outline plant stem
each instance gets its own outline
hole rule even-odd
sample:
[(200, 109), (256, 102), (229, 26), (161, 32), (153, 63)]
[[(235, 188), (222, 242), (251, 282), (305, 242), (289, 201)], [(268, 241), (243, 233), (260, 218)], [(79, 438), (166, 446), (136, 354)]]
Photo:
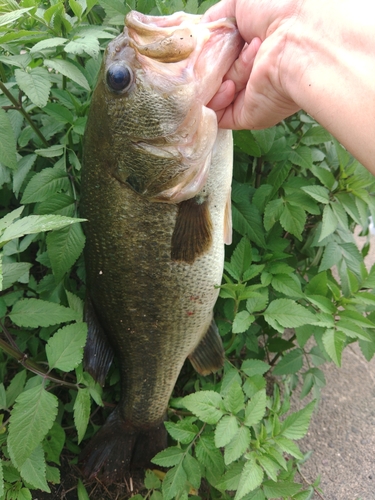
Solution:
[[(59, 385), (63, 385), (70, 388), (78, 390), (78, 384), (69, 383), (58, 377), (50, 374), (45, 371), (40, 365), (29, 359), (27, 355), (19, 350), (17, 346), (15, 347), (11, 345), (4, 340), (0, 338), (0, 348), (9, 355), (18, 361), (23, 367), (32, 372), (40, 376), (44, 379), (47, 379)], [(4, 326), (0, 324), (3, 331), (5, 331)]]
[(17, 110), (21, 112), (21, 113), (41, 140), (46, 147), (50, 146), (49, 145), (48, 141), (46, 139), (40, 131), (36, 124), (33, 122), (30, 116), (27, 112), (23, 107), (21, 103), (22, 102), (17, 102), (17, 101), (5, 86), (3, 82), (0, 81), (0, 89), (8, 98), (12, 103)]

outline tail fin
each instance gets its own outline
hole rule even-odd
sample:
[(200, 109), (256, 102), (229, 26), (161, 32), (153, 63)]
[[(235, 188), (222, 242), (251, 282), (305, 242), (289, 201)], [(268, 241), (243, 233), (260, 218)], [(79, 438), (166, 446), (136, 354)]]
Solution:
[(89, 479), (99, 478), (105, 484), (123, 482), (125, 476), (129, 471), (147, 468), (151, 465), (151, 460), (156, 454), (167, 446), (167, 432), (162, 422), (153, 427), (142, 429), (136, 429), (122, 420), (116, 408), (103, 426), (93, 438), (82, 452), (79, 458), (82, 474)]

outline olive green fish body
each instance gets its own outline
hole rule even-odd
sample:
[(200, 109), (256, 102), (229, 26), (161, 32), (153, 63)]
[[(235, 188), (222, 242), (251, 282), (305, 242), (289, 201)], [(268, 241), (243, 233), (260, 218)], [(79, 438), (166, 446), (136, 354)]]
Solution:
[[(166, 433), (163, 425), (170, 396), (184, 361), (188, 356), (199, 373), (208, 374), (223, 365), (223, 350), (213, 319), (213, 307), (217, 298), (223, 268), (224, 244), (230, 232), (230, 197), (232, 146), (231, 132), (222, 130), (218, 132), (214, 113), (203, 106), (215, 92), (227, 68), (217, 71), (215, 87), (204, 93), (195, 73), (185, 63), (197, 48), (183, 47), (180, 64), (174, 42), (164, 41), (176, 35), (165, 17), (161, 35), (158, 27), (150, 35), (144, 19), (158, 19), (139, 15), (129, 21), (127, 30), (109, 45), (92, 101), (84, 143), (84, 163), (82, 175), (82, 215), (89, 220), (86, 225), (87, 315), (89, 339), (85, 354), (87, 370), (103, 383), (111, 358), (107, 340), (120, 363), (121, 377), (121, 398), (117, 408), (82, 454), (84, 474), (92, 478), (100, 472), (107, 483), (117, 480), (129, 469), (147, 465), (154, 454), (166, 445)], [(223, 29), (230, 39), (221, 57), (235, 57), (242, 46), (234, 25), (228, 22)], [(131, 84), (123, 92), (116, 88), (124, 73), (127, 84), (129, 67)], [(156, 60), (168, 58), (166, 43), (173, 46), (172, 62)], [(210, 36), (206, 33), (195, 42), (204, 46)], [(154, 51), (151, 64), (143, 52)], [(126, 60), (126, 70), (119, 69), (119, 79), (116, 70)], [(161, 48), (153, 41), (163, 40)]]

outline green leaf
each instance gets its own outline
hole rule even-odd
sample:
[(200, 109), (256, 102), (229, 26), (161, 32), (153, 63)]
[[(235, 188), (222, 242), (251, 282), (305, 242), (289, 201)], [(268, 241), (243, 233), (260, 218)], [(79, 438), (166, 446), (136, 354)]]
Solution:
[(85, 219), (78, 219), (55, 215), (31, 215), (20, 219), (6, 229), (0, 238), (0, 246), (13, 239), (21, 237), (27, 234), (33, 234), (62, 228), (78, 222), (83, 222)]
[(68, 39), (60, 37), (51, 37), (53, 38), (49, 38), (42, 40), (34, 45), (30, 50), (30, 53), (34, 53), (58, 46), (63, 45), (68, 41)]
[(7, 14), (0, 15), (0, 26), (4, 26), (8, 24), (10, 24), (22, 17), (27, 12), (33, 8), (31, 7), (27, 7), (29, 8), (25, 8), (14, 10), (16, 11), (5, 13)]
[(47, 483), (46, 478), (46, 465), (44, 455), (43, 448), (39, 445), (34, 449), (30, 455), (22, 464), (19, 469), (22, 478), (34, 488), (51, 493)]
[(42, 444), (44, 451), (46, 455), (46, 460), (60, 465), (60, 455), (65, 443), (65, 433), (63, 429), (60, 424), (54, 422), (53, 426), (46, 435)]
[(302, 187), (302, 190), (308, 194), (314, 199), (319, 202), (324, 204), (328, 204), (329, 202), (329, 190), (326, 188), (322, 186), (316, 185), (312, 186), (306, 186)]
[(232, 213), (233, 227), (237, 232), (243, 236), (247, 236), (250, 240), (254, 242), (262, 248), (266, 247), (262, 221), (259, 212), (255, 206), (250, 204), (248, 200), (246, 200), (232, 204)]
[(28, 275), (29, 271), (32, 266), (33, 265), (25, 262), (19, 262), (15, 263), (3, 263), (3, 278), (2, 289), (4, 290), (8, 288), (16, 282), (20, 280), (21, 282), (25, 282), (25, 280), (21, 280), (26, 274), (27, 278), (27, 283), (28, 279)]
[(223, 447), (227, 445), (233, 438), (237, 434), (238, 430), (238, 426), (237, 419), (234, 415), (228, 416), (230, 415), (225, 415), (218, 423), (215, 430), (215, 444), (217, 448)]
[(20, 469), (22, 466), (41, 442), (51, 427), (57, 414), (57, 408), (58, 400), (54, 395), (46, 391), (42, 385), (37, 386), (22, 393), (17, 397), (10, 419), (9, 427), (8, 448), (12, 461)]
[(86, 323), (73, 323), (75, 324), (68, 325), (60, 329), (50, 338), (46, 347), (46, 353), (50, 370), (55, 369), (60, 369), (66, 372), (72, 371), (82, 360), (83, 356), (83, 348), (86, 342), (87, 331), (87, 327)]
[(272, 479), (273, 481), (277, 481), (277, 476), (278, 472), (280, 469), (280, 465), (275, 462), (270, 456), (266, 455), (257, 455), (257, 458), (256, 456), (258, 462), (264, 470), (271, 480)]
[(246, 407), (244, 424), (248, 426), (253, 426), (257, 424), (261, 421), (264, 416), (266, 409), (266, 401), (267, 399), (265, 390), (261, 390), (255, 394), (248, 403)]
[(85, 237), (80, 224), (75, 224), (56, 231), (52, 232), (47, 235), (47, 251), (52, 266), (52, 270), (58, 283), (64, 276), (67, 271), (69, 271), (82, 252), (85, 244)]
[(3, 470), (2, 461), (0, 458), (0, 499), (4, 494), (4, 483)]
[(265, 309), (269, 301), (268, 293), (268, 289), (262, 289), (257, 292), (253, 296), (248, 299), (247, 300), (246, 305), (246, 309), (251, 313), (257, 312), (262, 310)]
[(190, 411), (204, 422), (211, 424), (217, 423), (224, 414), (224, 407), (221, 395), (213, 391), (201, 391), (187, 396), (182, 399), (182, 403), (186, 409)]
[(280, 497), (284, 498), (292, 496), (299, 492), (303, 486), (301, 484), (290, 482), (285, 482), (277, 481), (279, 482), (269, 481), (265, 481), (263, 484), (264, 492), (268, 500), (269, 499), (279, 499)]
[(88, 82), (86, 78), (83, 73), (79, 70), (77, 66), (66, 60), (58, 59), (51, 59), (47, 60), (44, 60), (43, 64), (49, 68), (51, 68), (65, 76), (69, 78), (76, 83), (85, 89), (90, 91), (90, 87)]
[(289, 297), (294, 298), (300, 298), (304, 296), (301, 290), (301, 285), (298, 279), (295, 275), (278, 274), (278, 275), (273, 276), (271, 283), (274, 289), (279, 292)]
[(21, 202), (24, 203), (28, 203), (41, 202), (55, 195), (60, 191), (68, 191), (70, 188), (70, 182), (65, 169), (57, 166), (53, 168), (46, 168), (32, 177), (24, 192)]
[(186, 484), (187, 480), (187, 476), (181, 462), (181, 464), (174, 467), (168, 471), (163, 481), (162, 486), (163, 500), (171, 500), (179, 493), (183, 490)]
[(245, 463), (242, 470), (237, 490), (235, 497), (235, 500), (240, 500), (248, 493), (254, 490), (262, 483), (263, 477), (263, 472), (262, 468), (258, 466), (255, 461), (252, 455)]
[(191, 484), (194, 489), (199, 489), (201, 481), (201, 470), (197, 459), (188, 453), (187, 452), (183, 460), (182, 465), (187, 477), (187, 481)]
[(261, 155), (261, 150), (259, 146), (252, 135), (251, 131), (247, 130), (243, 130), (241, 131), (235, 131), (233, 135), (234, 142), (234, 146), (239, 148), (244, 152), (251, 156), (260, 157)]
[(174, 466), (180, 463), (184, 455), (184, 451), (180, 448), (176, 446), (172, 446), (160, 452), (152, 459), (152, 463), (154, 463), (162, 467), (169, 467)]
[(241, 386), (241, 384), (236, 381), (234, 381), (224, 395), (224, 405), (227, 411), (232, 412), (230, 413), (236, 414), (240, 412), (244, 407), (244, 395)]
[(279, 198), (275, 200), (272, 200), (266, 205), (264, 213), (264, 227), (268, 232), (280, 218), (283, 212), (284, 208), (284, 204), (283, 199)]
[(247, 375), (251, 377), (251, 376), (256, 375), (262, 375), (268, 371), (271, 368), (270, 365), (260, 360), (253, 359), (250, 359), (243, 361), (241, 368), (242, 371)]
[(168, 432), (172, 437), (174, 439), (179, 442), (183, 444), (189, 444), (194, 439), (197, 434), (199, 430), (197, 426), (191, 423), (191, 421), (187, 419), (183, 419), (185, 420), (180, 420), (176, 423), (172, 422), (165, 422), (164, 424)]
[(12, 322), (19, 326), (35, 328), (41, 326), (48, 326), (60, 323), (73, 321), (81, 319), (76, 311), (65, 307), (58, 304), (37, 299), (20, 299), (13, 307), (11, 314), (9, 316)]
[(145, 487), (148, 489), (153, 489), (158, 488), (161, 486), (161, 482), (159, 478), (150, 470), (146, 470), (144, 482)]
[(45, 69), (40, 67), (31, 68), (28, 72), (18, 69), (15, 70), (15, 76), (17, 83), (20, 88), (35, 105), (42, 108), (47, 104), (51, 87), (52, 85), (49, 72)]
[(302, 460), (304, 456), (300, 450), (297, 444), (283, 436), (278, 436), (274, 438), (276, 443), (280, 448), (282, 451), (298, 459), (298, 460)]
[(303, 366), (303, 358), (304, 354), (302, 350), (298, 348), (292, 350), (283, 356), (282, 360), (278, 363), (273, 371), (273, 375), (277, 376), (281, 375), (297, 373)]
[(57, 103), (49, 103), (45, 106), (44, 111), (50, 116), (51, 116), (61, 123), (66, 123), (73, 124), (74, 120), (74, 117), (72, 113), (68, 108)]
[(304, 228), (306, 221), (306, 212), (302, 208), (286, 203), (284, 207), (283, 211), (280, 217), (280, 223), (284, 230), (288, 232), (297, 237), (301, 242), (302, 238), (302, 232)]
[(98, 57), (100, 50), (100, 45), (98, 40), (95, 36), (89, 35), (70, 41), (67, 45), (64, 46), (64, 51), (68, 53), (76, 54), (80, 55), (85, 53), (94, 58)]
[(312, 400), (306, 407), (301, 410), (291, 414), (286, 418), (282, 424), (281, 429), (281, 433), (285, 438), (296, 440), (300, 439), (306, 435), (310, 422), (311, 418), (316, 402)]
[(232, 329), (233, 333), (242, 333), (246, 331), (250, 326), (255, 319), (256, 318), (252, 315), (246, 310), (245, 311), (241, 311), (237, 313), (234, 319)]
[(327, 329), (322, 338), (323, 343), (325, 349), (327, 353), (337, 366), (341, 366), (341, 358), (342, 352), (344, 348), (346, 339), (346, 335), (342, 332), (334, 329)]
[(47, 158), (51, 158), (63, 155), (66, 149), (64, 145), (62, 144), (56, 144), (46, 148), (36, 149), (35, 152), (36, 153), (40, 156), (46, 157)]
[(228, 445), (225, 446), (224, 451), (224, 461), (227, 466), (234, 461), (240, 458), (246, 451), (250, 445), (251, 436), (248, 427), (242, 426), (237, 432)]
[(302, 306), (290, 299), (276, 299), (270, 303), (264, 314), (265, 320), (272, 325), (272, 321), (275, 320), (285, 328), (292, 328), (301, 326), (307, 324), (312, 324), (316, 321), (314, 314)]
[(89, 421), (91, 404), (90, 397), (90, 393), (88, 389), (80, 389), (79, 387), (77, 396), (73, 407), (74, 419), (75, 426), (77, 430), (78, 436), (78, 445), (84, 437)]
[(337, 228), (339, 222), (335, 214), (329, 204), (324, 207), (323, 214), (323, 220), (321, 232), (320, 236), (319, 241), (321, 241), (328, 236), (334, 232)]
[(227, 261), (225, 264), (225, 268), (235, 279), (240, 280), (242, 275), (249, 267), (251, 263), (251, 247), (250, 243), (247, 238), (242, 238), (240, 242), (236, 247), (232, 255), (230, 265)]
[(79, 478), (77, 486), (77, 490), (78, 500), (90, 500), (87, 492), (85, 487), (80, 479)]
[(305, 144), (307, 146), (317, 145), (326, 142), (331, 141), (332, 137), (329, 132), (319, 125), (314, 125), (308, 129), (301, 139), (301, 143)]
[(263, 154), (267, 154), (270, 150), (274, 142), (276, 134), (277, 127), (271, 127), (271, 128), (260, 130), (252, 130), (251, 133), (260, 147)]
[[(5, 111), (0, 107), (0, 162), (9, 167), (10, 168), (15, 169), (17, 166), (16, 153), (16, 141), (15, 136), (9, 117)], [(1, 21), (1, 15), (0, 18)]]
[(218, 490), (237, 490), (244, 465), (242, 461), (233, 464), (229, 466), (227, 471), (225, 474), (215, 486)]
[(297, 165), (301, 167), (306, 169), (310, 169), (313, 164), (312, 154), (310, 148), (309, 148), (305, 146), (300, 146), (293, 150), (291, 151), (288, 158), (292, 163), (292, 164)]
[(217, 478), (221, 478), (221, 477), (224, 472), (224, 462), (222, 454), (219, 449), (215, 447), (214, 441), (214, 437), (211, 435), (202, 435), (198, 441), (196, 445), (195, 450), (196, 456), (199, 462), (207, 469), (207, 473), (212, 475)]

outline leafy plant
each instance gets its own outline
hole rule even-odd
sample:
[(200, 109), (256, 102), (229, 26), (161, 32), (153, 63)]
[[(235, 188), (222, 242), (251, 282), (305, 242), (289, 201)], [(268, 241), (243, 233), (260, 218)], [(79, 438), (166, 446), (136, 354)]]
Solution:
[[(275, 498), (309, 500), (319, 485), (300, 485), (299, 466), (305, 459), (296, 442), (305, 435), (321, 388), (326, 384), (321, 365), (328, 360), (340, 365), (343, 348), (357, 341), (367, 361), (375, 354), (375, 268), (367, 272), (363, 260), (369, 248), (369, 242), (359, 252), (352, 234), (358, 224), (368, 234), (368, 216), (374, 214), (374, 178), (337, 143), (330, 135), (303, 112), (268, 130), (236, 132), (233, 190), (233, 245), (228, 247), (216, 318), (228, 357), (223, 372), (207, 378), (199, 376), (186, 364), (177, 384), (166, 425), (172, 445), (154, 457), (155, 471), (148, 471), (136, 499), (209, 499), (262, 500)], [(106, 42), (117, 35), (130, 8), (153, 14), (169, 14), (178, 9), (200, 14), (215, 1), (179, 0), (131, 0), (125, 4), (117, 0), (20, 0), (0, 0), (0, 237), (1, 258), (0, 337), (0, 500), (31, 500), (34, 488), (48, 493), (62, 480), (58, 467), (64, 459), (76, 464), (80, 441), (92, 435), (119, 397), (118, 372), (113, 367), (103, 392), (81, 366), (86, 333), (83, 312), (85, 281), (82, 253), (85, 239), (78, 216), (82, 140), (90, 99)], [(76, 472), (73, 486), (80, 500), (90, 498), (103, 498), (104, 492), (82, 482)], [(296, 413), (290, 413), (290, 397), (300, 381), (302, 399), (311, 393), (313, 400)]]

